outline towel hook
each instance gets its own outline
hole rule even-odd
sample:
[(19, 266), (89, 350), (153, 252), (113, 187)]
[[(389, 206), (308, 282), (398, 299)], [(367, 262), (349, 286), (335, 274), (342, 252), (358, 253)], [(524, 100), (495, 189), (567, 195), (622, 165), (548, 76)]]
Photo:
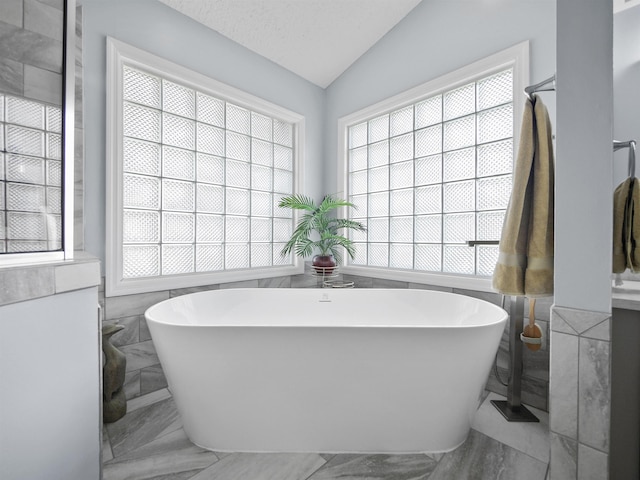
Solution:
[(545, 91), (556, 91), (556, 78), (555, 74), (550, 77), (536, 84), (528, 86), (524, 89), (525, 93), (531, 98), (532, 94), (536, 92)]
[(635, 177), (635, 170), (636, 172), (635, 163), (635, 156), (636, 144), (635, 140), (625, 141), (627, 142), (613, 140), (613, 148), (614, 152), (620, 149), (625, 148), (629, 148), (628, 159), (628, 177)]

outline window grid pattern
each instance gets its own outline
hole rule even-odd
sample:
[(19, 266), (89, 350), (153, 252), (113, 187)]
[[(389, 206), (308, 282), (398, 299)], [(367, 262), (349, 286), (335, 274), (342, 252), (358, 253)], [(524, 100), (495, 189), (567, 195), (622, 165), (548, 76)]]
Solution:
[(499, 240), (504, 216), (510, 196), (513, 158), (513, 72), (510, 68), (401, 108), (348, 127), (348, 189), (350, 201), (357, 206), (349, 212), (352, 219), (367, 223), (368, 232), (353, 234), (352, 238), (356, 244), (356, 256), (351, 265), (408, 270), (487, 276), (492, 275), (498, 254), (498, 247), (491, 245), (466, 246), (467, 240)]
[(0, 94), (0, 253), (10, 253), (60, 250), (62, 246), (62, 108), (14, 96)]
[(123, 279), (277, 266), (293, 264), (293, 256), (281, 257), (280, 252), (293, 231), (293, 217), (290, 210), (277, 207), (281, 198), (294, 192), (294, 131), (292, 124), (262, 114), (205, 93), (125, 65), (123, 69), (123, 182), (122, 187)]

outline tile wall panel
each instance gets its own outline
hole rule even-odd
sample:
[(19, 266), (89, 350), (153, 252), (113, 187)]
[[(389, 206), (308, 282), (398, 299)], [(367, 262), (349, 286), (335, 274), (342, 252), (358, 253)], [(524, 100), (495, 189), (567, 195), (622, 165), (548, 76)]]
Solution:
[(608, 479), (610, 415), (611, 399), (611, 314), (553, 306), (551, 313), (551, 342), (553, 349), (550, 365), (550, 382), (551, 394), (549, 399), (551, 450), (549, 480)]

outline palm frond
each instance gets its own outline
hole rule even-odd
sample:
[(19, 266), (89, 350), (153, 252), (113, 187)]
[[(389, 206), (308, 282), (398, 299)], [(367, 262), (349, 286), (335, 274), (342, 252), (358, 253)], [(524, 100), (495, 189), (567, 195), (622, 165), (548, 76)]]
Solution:
[(349, 219), (338, 218), (340, 219), (334, 219), (337, 228), (352, 229), (358, 231), (366, 231), (366, 227), (360, 222)]
[(310, 197), (299, 194), (293, 195), (281, 198), (278, 206), (282, 208), (287, 208), (310, 211), (310, 212), (314, 212), (318, 207), (315, 203)]
[(326, 213), (332, 210), (342, 207), (355, 207), (352, 203), (342, 199), (340, 199), (331, 195), (326, 195), (318, 207), (319, 212)]

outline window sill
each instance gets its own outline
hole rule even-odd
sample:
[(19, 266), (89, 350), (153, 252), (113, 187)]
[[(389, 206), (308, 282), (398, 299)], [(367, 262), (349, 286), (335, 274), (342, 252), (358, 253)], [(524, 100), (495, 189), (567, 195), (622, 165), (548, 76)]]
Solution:
[(296, 264), (278, 267), (256, 268), (215, 272), (197, 273), (189, 273), (178, 275), (151, 277), (142, 277), (133, 279), (117, 280), (117, 275), (111, 273), (107, 264), (106, 281), (106, 297), (113, 297), (125, 295), (145, 293), (210, 285), (262, 279), (301, 274), (304, 270), (302, 263), (296, 260)]
[(388, 268), (360, 267), (352, 265), (341, 267), (341, 272), (346, 274), (378, 278), (382, 279), (414, 283), (432, 285), (442, 287), (496, 293), (492, 286), (492, 281), (490, 277), (478, 277), (474, 276), (411, 271), (387, 269)]

